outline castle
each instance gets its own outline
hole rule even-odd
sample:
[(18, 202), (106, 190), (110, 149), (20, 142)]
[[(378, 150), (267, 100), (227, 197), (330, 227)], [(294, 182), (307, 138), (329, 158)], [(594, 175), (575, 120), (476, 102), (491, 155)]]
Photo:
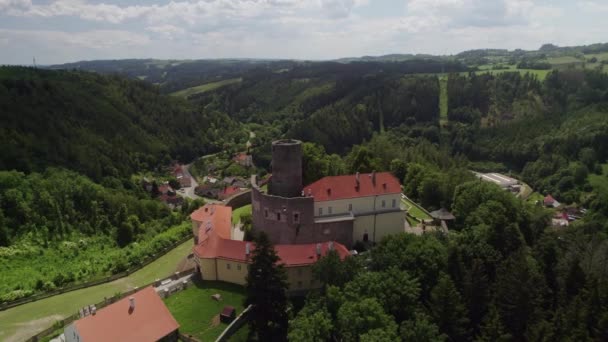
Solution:
[[(312, 265), (331, 250), (335, 250), (342, 260), (350, 254), (349, 249), (357, 242), (375, 242), (390, 234), (405, 232), (405, 213), (400, 206), (401, 184), (390, 172), (325, 177), (307, 186), (302, 186), (302, 142), (295, 140), (279, 140), (272, 143), (272, 176), (268, 186), (268, 192), (263, 191), (253, 175), (251, 195), (253, 230), (266, 232), (286, 270), (289, 289), (292, 293), (317, 288), (321, 285), (313, 276)], [(255, 247), (252, 242), (242, 241), (242, 234), (232, 224), (232, 209), (229, 205), (207, 204), (191, 214), (194, 241), (193, 254), (197, 270), (203, 279), (223, 281), (245, 285), (251, 254)]]
[(378, 242), (385, 236), (405, 231), (405, 211), (400, 207), (401, 186), (399, 180), (390, 173), (386, 172), (325, 177), (311, 184), (302, 186), (302, 146), (299, 140), (279, 140), (272, 143), (272, 175), (266, 193), (258, 186), (255, 175), (252, 179), (252, 206), (253, 226), (255, 230), (266, 232), (274, 244), (303, 244), (327, 241), (336, 241), (351, 248), (357, 241), (366, 242)]

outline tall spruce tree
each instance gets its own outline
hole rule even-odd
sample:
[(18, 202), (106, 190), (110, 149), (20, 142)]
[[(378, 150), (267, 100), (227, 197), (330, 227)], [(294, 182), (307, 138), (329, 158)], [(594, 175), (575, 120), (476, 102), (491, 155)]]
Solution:
[(249, 323), (249, 340), (268, 341), (286, 341), (288, 327), (287, 302), (286, 290), (288, 286), (285, 272), (282, 265), (278, 265), (279, 258), (265, 233), (261, 232), (254, 238), (255, 248), (252, 253), (252, 260), (246, 280), (247, 297), (245, 301), (245, 305), (252, 305), (251, 319)]

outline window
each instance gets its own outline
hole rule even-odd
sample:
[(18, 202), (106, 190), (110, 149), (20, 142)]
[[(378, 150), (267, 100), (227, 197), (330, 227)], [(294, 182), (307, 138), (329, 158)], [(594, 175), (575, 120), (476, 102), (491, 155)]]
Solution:
[(369, 238), (368, 233), (364, 233), (363, 237), (363, 241), (366, 242), (370, 241), (369, 240)]
[(328, 208), (328, 214), (332, 214), (332, 208), (330, 205)]
[(348, 206), (348, 211), (352, 211), (352, 204), (351, 202)]
[(231, 268), (231, 264), (229, 263), (226, 264), (228, 270), (232, 269)]
[(302, 275), (302, 269), (300, 268), (298, 268), (298, 275), (302, 276), (300, 275)]
[(318, 211), (320, 217), (321, 216), (323, 215), (323, 208), (320, 207)]
[(385, 208), (386, 206), (386, 201), (384, 200), (382, 200), (381, 204), (382, 208)]
[(237, 270), (239, 270), (240, 272), (241, 268), (241, 264), (237, 264)]
[(299, 223), (299, 213), (293, 213), (293, 222), (295, 223)]
[(281, 221), (281, 213), (278, 212), (276, 213), (277, 221)]
[(297, 284), (300, 289), (302, 286), (302, 281), (298, 281), (298, 282)]
[(265, 207), (264, 212), (265, 218), (268, 218), (268, 209), (266, 208)]
[(392, 202), (392, 207), (395, 208), (396, 206), (396, 199), (393, 199)]

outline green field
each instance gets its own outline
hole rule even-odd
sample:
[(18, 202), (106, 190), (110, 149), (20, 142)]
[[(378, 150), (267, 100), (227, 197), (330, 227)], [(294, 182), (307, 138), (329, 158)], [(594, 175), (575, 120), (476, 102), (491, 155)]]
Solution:
[(548, 62), (553, 65), (567, 64), (580, 63), (584, 62), (580, 59), (573, 56), (561, 56), (559, 57), (550, 57), (548, 58)]
[(175, 96), (187, 98), (192, 95), (207, 92), (221, 87), (230, 84), (241, 82), (243, 78), (234, 78), (232, 79), (228, 79), (216, 82), (207, 83), (202, 85), (184, 89), (170, 94), (173, 96)]
[(6, 342), (15, 341), (22, 341), (47, 328), (57, 321), (75, 313), (83, 306), (100, 302), (106, 297), (110, 297), (121, 291), (126, 291), (136, 286), (142, 286), (155, 280), (169, 275), (174, 272), (179, 261), (189, 254), (193, 245), (193, 240), (189, 240), (140, 270), (128, 276), (109, 283), (70, 292), (22, 305), (0, 312), (0, 340)]
[[(202, 341), (214, 341), (228, 325), (220, 322), (218, 316), (224, 306), (229, 305), (235, 307), (238, 316), (243, 310), (243, 304), (245, 296), (244, 288), (238, 285), (220, 282), (201, 281), (197, 279), (192, 286), (165, 299), (165, 303), (174, 317), (180, 325), (180, 332), (193, 336)], [(222, 298), (221, 302), (210, 298), (214, 294), (220, 294)]]
[(247, 213), (251, 214), (252, 210), (252, 206), (253, 205), (249, 204), (242, 207), (233, 210), (232, 215), (232, 223), (235, 224), (239, 223), (240, 221), (241, 214)]

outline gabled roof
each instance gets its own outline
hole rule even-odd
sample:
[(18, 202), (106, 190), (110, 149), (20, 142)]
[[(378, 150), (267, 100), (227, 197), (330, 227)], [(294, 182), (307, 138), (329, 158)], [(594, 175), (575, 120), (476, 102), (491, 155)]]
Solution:
[[(246, 251), (246, 245), (250, 244), (250, 254), (255, 248), (255, 244), (250, 242), (226, 239), (220, 237), (212, 231), (203, 238), (198, 245), (193, 248), (194, 252), (199, 258), (208, 259), (221, 259), (242, 262), (246, 263), (250, 262), (251, 255), (247, 256)], [(285, 245), (275, 245), (274, 248), (277, 254), (280, 259), (278, 263), (283, 264), (287, 267), (304, 266), (314, 264), (318, 259), (316, 251), (317, 244), (311, 244)], [(342, 259), (351, 254), (344, 245), (333, 241), (319, 244), (321, 248), (321, 256), (326, 255), (329, 250), (330, 243)]]
[(74, 322), (77, 331), (82, 341), (90, 342), (115, 341), (156, 341), (178, 329), (179, 325), (156, 292), (153, 287), (148, 287), (131, 295), (135, 300), (135, 307), (131, 311), (129, 297), (125, 297), (119, 301), (97, 311), (96, 314), (87, 316)]
[(555, 200), (550, 194), (548, 195), (544, 198), (544, 202), (546, 205), (550, 205), (554, 203), (555, 201)]
[[(200, 223), (198, 234), (199, 238), (199, 242), (193, 249), (194, 253), (200, 258), (209, 259), (217, 258), (221, 259), (248, 262), (249, 258), (246, 254), (247, 244), (250, 244), (250, 252), (252, 252), (256, 245), (250, 242), (234, 240), (230, 239), (232, 207), (216, 204), (207, 204), (191, 214), (191, 219), (196, 222)], [(317, 244), (311, 244), (285, 245), (277, 245), (274, 247), (280, 259), (280, 263), (290, 266), (308, 265), (314, 263), (317, 259), (316, 254)], [(320, 244), (321, 251), (321, 255), (327, 254), (330, 243), (342, 258), (346, 257), (350, 254), (347, 248), (341, 244), (336, 242), (325, 242)]]
[(323, 201), (352, 198), (389, 194), (401, 193), (401, 186), (399, 180), (389, 172), (379, 172), (375, 174), (375, 182), (373, 181), (374, 173), (361, 174), (358, 176), (359, 182), (357, 182), (357, 175), (329, 176), (321, 179), (311, 184), (304, 187), (304, 196), (313, 196), (315, 201)]
[(431, 217), (432, 217), (437, 220), (453, 220), (455, 219), (454, 215), (444, 208), (441, 208), (441, 209), (430, 212)]
[(200, 223), (198, 235), (200, 241), (210, 230), (214, 230), (219, 236), (225, 239), (231, 239), (232, 208), (228, 206), (213, 204), (207, 204), (193, 212), (190, 216), (193, 221)]

